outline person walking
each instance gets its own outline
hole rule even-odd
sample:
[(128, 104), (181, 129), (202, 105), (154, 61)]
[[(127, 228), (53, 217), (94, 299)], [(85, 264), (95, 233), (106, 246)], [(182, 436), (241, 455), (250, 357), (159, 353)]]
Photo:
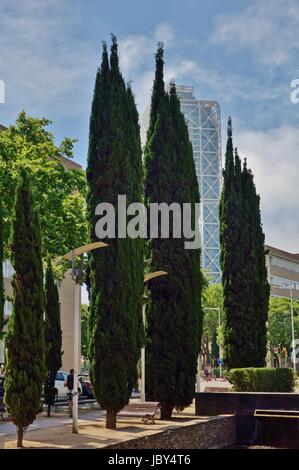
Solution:
[(72, 369), (71, 368), (70, 373), (67, 377), (67, 381), (65, 384), (65, 385), (67, 388), (68, 405), (70, 417), (72, 418), (73, 416), (73, 397), (74, 379), (74, 369)]

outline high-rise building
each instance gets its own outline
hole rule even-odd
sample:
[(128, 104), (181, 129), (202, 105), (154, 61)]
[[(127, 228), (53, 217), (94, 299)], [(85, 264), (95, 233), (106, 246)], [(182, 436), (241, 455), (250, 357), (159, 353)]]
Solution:
[(188, 127), (190, 140), (192, 143), (194, 160), (201, 198), (201, 215), (199, 220), (202, 243), (202, 260), (201, 265), (206, 272), (212, 277), (213, 282), (221, 282), (220, 255), (219, 226), (219, 205), (221, 186), (222, 165), (221, 156), (221, 129), (220, 106), (216, 101), (197, 100), (193, 94), (193, 87), (189, 86), (176, 86), (177, 91), (181, 104), (181, 109), (184, 115)]
[(268, 279), (271, 289), (271, 295), (275, 297), (284, 297), (288, 298), (292, 297), (297, 300), (299, 299), (299, 254), (292, 253), (267, 245), (266, 246), (266, 262), (268, 273)]

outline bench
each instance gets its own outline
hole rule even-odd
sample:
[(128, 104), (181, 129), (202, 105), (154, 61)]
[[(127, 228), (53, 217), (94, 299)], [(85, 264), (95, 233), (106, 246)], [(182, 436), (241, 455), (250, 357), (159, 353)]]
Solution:
[(118, 414), (118, 416), (136, 417), (140, 416), (143, 424), (147, 424), (150, 423), (155, 424), (156, 416), (161, 407), (159, 402), (144, 402), (132, 401), (122, 409)]

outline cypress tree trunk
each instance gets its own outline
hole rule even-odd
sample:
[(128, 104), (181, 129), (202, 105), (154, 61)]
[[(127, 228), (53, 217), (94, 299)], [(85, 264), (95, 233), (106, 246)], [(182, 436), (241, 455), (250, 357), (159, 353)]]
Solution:
[(113, 410), (107, 409), (106, 416), (106, 428), (109, 429), (115, 429), (116, 427), (116, 422), (117, 414), (115, 410)]
[(23, 439), (24, 431), (22, 426), (18, 426), (17, 431), (17, 446), (18, 448), (22, 448), (23, 446)]
[[(170, 217), (170, 239), (159, 236), (148, 241), (146, 249), (148, 272), (163, 270), (169, 274), (162, 278), (154, 279), (148, 283), (149, 299), (146, 309), (148, 342), (146, 346), (146, 399), (162, 402), (162, 416), (166, 419), (170, 419), (173, 408), (183, 409), (192, 402), (195, 391), (195, 380), (197, 369), (197, 360), (201, 344), (202, 322), (201, 294), (202, 280), (200, 270), (200, 249), (186, 249), (184, 244), (186, 240), (182, 232), (181, 238), (176, 238), (174, 231), (174, 218)], [(165, 94), (163, 78), (163, 47), (159, 44), (156, 56), (156, 70), (147, 143), (145, 152), (146, 180), (145, 200), (147, 205), (155, 203), (177, 204), (182, 215), (183, 202), (192, 204), (191, 218), (192, 228), (197, 228), (197, 221), (195, 217), (195, 203), (199, 203), (199, 195), (192, 150), (184, 117), (181, 112), (174, 84), (171, 87), (170, 94)], [(160, 219), (159, 231), (162, 223)]]
[(167, 420), (171, 419), (173, 408), (174, 407), (168, 404), (170, 403), (167, 403), (161, 402), (161, 420)]
[(12, 226), (12, 262), (15, 272), (12, 283), (14, 291), (13, 298), (13, 311), (8, 324), (8, 331), (5, 338), (7, 350), (7, 362), (5, 388), (5, 395), (4, 399), (13, 422), (18, 427), (18, 446), (22, 446), (23, 431), (33, 422), (40, 410), (40, 403), (42, 392), (42, 383), (46, 378), (45, 357), (44, 326), (43, 315), (44, 311), (43, 272), (41, 253), (41, 244), (38, 215), (34, 207), (28, 176), (26, 172), (22, 169), (20, 181), (16, 191), (15, 210), (15, 215)]
[[(91, 375), (96, 398), (102, 408), (107, 410), (107, 425), (115, 427), (116, 415), (128, 402), (137, 377), (137, 365), (140, 355), (140, 350), (143, 339), (142, 314), (143, 274), (143, 244), (141, 239), (122, 238), (118, 230), (119, 219), (117, 213), (115, 219), (116, 230), (115, 237), (108, 233), (99, 235), (95, 230), (99, 217), (95, 215), (96, 206), (102, 202), (109, 203), (117, 209), (119, 195), (126, 195), (126, 204), (142, 201), (142, 159), (138, 120), (138, 116), (131, 89), (126, 86), (119, 69), (116, 38), (112, 37), (111, 57), (109, 61), (106, 45), (103, 46), (102, 64), (97, 74), (91, 113), (87, 172), (88, 188), (87, 203), (91, 242), (103, 240), (110, 244), (106, 250), (94, 250), (90, 255), (89, 272), (90, 315), (89, 320), (90, 342), (89, 352)], [(126, 225), (128, 221), (126, 214), (122, 214)]]

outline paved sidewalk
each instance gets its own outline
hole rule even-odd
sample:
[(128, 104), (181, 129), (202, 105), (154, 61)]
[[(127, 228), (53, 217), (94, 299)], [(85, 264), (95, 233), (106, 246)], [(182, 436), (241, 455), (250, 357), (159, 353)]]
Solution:
[[(174, 412), (172, 421), (165, 421), (157, 420), (155, 424), (142, 424), (140, 417), (118, 417), (116, 430), (105, 429), (104, 412), (92, 410), (80, 415), (79, 426), (79, 434), (73, 434), (71, 422), (70, 418), (60, 417), (47, 418), (43, 417), (38, 418), (34, 424), (25, 434), (23, 443), (25, 448), (72, 449), (104, 448), (108, 445), (116, 445), (140, 437), (147, 437), (168, 430), (184, 427), (199, 422), (204, 423), (217, 420), (220, 417), (199, 417), (195, 416), (194, 404), (182, 412)], [(4, 448), (9, 449), (16, 448), (16, 439), (15, 430), (7, 426)], [(4, 426), (11, 425), (9, 423), (0, 425), (0, 434)]]
[[(27, 432), (28, 432), (40, 429), (51, 428), (57, 427), (65, 425), (69, 425), (72, 423), (72, 419), (67, 416), (61, 414), (53, 413), (53, 415), (49, 418), (43, 415), (39, 415), (35, 421), (28, 428)], [(100, 409), (97, 410), (87, 411), (79, 413), (79, 424), (81, 420), (87, 421), (92, 420), (96, 420), (101, 418), (103, 413)], [(9, 436), (16, 434), (16, 429), (15, 425), (11, 422), (0, 422), (0, 435)]]

